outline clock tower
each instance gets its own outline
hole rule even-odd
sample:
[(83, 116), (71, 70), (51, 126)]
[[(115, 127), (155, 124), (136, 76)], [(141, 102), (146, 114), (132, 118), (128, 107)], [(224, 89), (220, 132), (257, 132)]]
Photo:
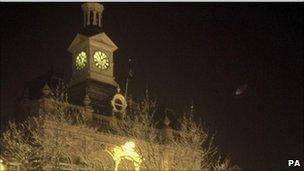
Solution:
[(115, 80), (113, 71), (114, 67), (114, 61), (113, 54), (118, 48), (106, 34), (101, 29), (101, 25), (102, 13), (104, 9), (103, 5), (96, 3), (85, 3), (82, 5), (83, 17), (83, 29), (81, 33), (78, 33), (67, 50), (72, 54), (72, 74), (70, 82), (70, 98), (72, 103), (81, 104), (85, 96), (88, 95), (91, 101), (91, 105), (95, 111), (101, 112), (106, 111), (107, 106), (109, 106), (110, 99), (114, 94), (118, 85)]

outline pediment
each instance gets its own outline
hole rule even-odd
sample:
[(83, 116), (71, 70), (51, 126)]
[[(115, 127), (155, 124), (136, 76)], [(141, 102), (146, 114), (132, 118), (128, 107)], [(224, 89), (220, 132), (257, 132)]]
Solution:
[(68, 49), (69, 52), (73, 53), (74, 49), (74, 47), (78, 46), (79, 44), (83, 42), (88, 40), (89, 38), (86, 36), (79, 34), (78, 33), (70, 45)]
[(89, 38), (90, 42), (91, 44), (91, 42), (97, 45), (102, 46), (106, 46), (106, 49), (111, 50), (109, 51), (113, 52), (118, 49), (118, 48), (112, 40), (104, 33), (102, 33), (92, 36)]
[[(68, 51), (72, 53), (77, 49), (79, 49), (76, 47), (81, 47), (85, 41), (86, 42), (89, 43), (89, 44), (94, 46), (101, 47), (111, 52), (113, 52), (118, 49), (118, 48), (110, 38), (104, 33), (102, 33), (89, 37), (86, 36), (81, 34), (77, 34), (73, 41), (72, 42), (68, 49)], [(84, 46), (86, 46), (85, 44)]]

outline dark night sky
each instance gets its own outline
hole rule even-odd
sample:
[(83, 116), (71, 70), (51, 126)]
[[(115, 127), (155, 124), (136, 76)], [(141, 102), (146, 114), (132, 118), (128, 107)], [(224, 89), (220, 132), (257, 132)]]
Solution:
[[(232, 161), (244, 169), (271, 169), (286, 167), (288, 159), (303, 159), (303, 80), (302, 76), (303, 68), (303, 7), (298, 4), (265, 4), (207, 3), (186, 4), (178, 3), (128, 3), (122, 4), (106, 3), (103, 18), (104, 30), (119, 48), (115, 55), (115, 71), (118, 82), (123, 85), (128, 66), (127, 61), (131, 56), (134, 60), (134, 78), (131, 84), (131, 93), (135, 96), (142, 94), (147, 85), (153, 95), (158, 97), (159, 103), (175, 109), (177, 115), (187, 108), (193, 99), (195, 106), (196, 114), (201, 116), (211, 131), (216, 131), (216, 142), (224, 154), (230, 154)], [(80, 4), (72, 3), (34, 3), (23, 3), (15, 4), (1, 3), (1, 115), (12, 115), (12, 105), (16, 98), (21, 96), (24, 82), (36, 77), (50, 69), (52, 65), (61, 68), (66, 68), (71, 57), (66, 50), (82, 25), (82, 16)], [(248, 91), (241, 97), (234, 97), (234, 90), (243, 83), (248, 83)]]

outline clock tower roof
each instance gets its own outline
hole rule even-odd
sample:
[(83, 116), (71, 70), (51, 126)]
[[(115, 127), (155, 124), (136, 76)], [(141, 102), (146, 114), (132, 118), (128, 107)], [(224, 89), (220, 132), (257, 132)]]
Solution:
[(92, 45), (94, 45), (98, 47), (101, 47), (110, 52), (113, 52), (117, 50), (118, 48), (112, 40), (103, 32), (104, 33), (102, 33), (92, 36), (89, 37), (81, 34), (77, 34), (77, 35), (72, 42), (68, 49), (68, 51), (72, 53), (78, 50), (78, 48), (89, 44)]

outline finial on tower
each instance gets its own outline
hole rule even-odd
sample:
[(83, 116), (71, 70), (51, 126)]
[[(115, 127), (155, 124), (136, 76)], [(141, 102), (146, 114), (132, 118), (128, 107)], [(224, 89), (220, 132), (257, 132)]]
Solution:
[(86, 93), (84, 98), (83, 101), (84, 106), (89, 106), (91, 104), (91, 100), (88, 94), (88, 90), (86, 90)]
[(43, 88), (42, 87), (42, 92), (44, 97), (49, 97), (50, 93), (51, 95), (51, 90), (47, 83), (46, 82)]
[(167, 115), (165, 115), (165, 117), (163, 121), (163, 122), (165, 126), (169, 127), (169, 126), (171, 122)]
[(83, 23), (84, 27), (96, 27), (101, 28), (101, 23), (102, 13), (104, 9), (103, 5), (99, 3), (95, 2), (90, 2), (88, 3), (84, 3), (82, 6), (83, 14), (84, 18)]
[(191, 104), (190, 109), (191, 114), (193, 114), (194, 110), (194, 105), (192, 100)]
[(119, 92), (120, 94), (120, 86), (118, 85), (116, 89), (118, 94)]

